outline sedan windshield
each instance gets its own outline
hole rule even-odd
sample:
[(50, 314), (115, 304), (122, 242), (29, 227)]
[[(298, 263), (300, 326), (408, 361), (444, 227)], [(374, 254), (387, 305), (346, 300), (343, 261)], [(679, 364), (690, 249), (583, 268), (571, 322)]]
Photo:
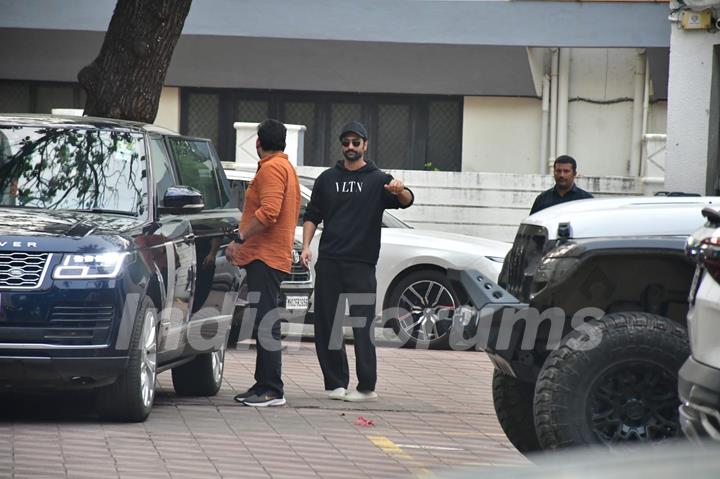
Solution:
[(125, 214), (141, 214), (145, 211), (146, 197), (145, 148), (142, 134), (127, 131), (69, 128), (10, 126), (0, 126), (0, 206), (97, 211), (104, 210)]

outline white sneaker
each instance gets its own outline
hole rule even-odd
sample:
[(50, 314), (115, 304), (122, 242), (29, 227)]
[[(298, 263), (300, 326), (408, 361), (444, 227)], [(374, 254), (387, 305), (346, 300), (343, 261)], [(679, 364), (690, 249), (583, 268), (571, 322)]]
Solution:
[(338, 400), (344, 400), (346, 396), (347, 392), (345, 388), (341, 387), (339, 387), (332, 390), (325, 390), (326, 394), (329, 399)]
[(373, 391), (363, 392), (357, 390), (349, 392), (345, 395), (344, 400), (350, 402), (366, 402), (377, 401), (378, 397), (377, 393)]

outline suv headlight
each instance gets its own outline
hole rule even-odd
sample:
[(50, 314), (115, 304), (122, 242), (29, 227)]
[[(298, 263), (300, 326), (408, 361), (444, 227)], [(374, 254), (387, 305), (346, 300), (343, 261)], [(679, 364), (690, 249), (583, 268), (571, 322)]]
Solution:
[(558, 282), (568, 274), (578, 263), (580, 259), (574, 258), (562, 258), (544, 257), (537, 270), (533, 279), (535, 283), (541, 283), (543, 286), (551, 281)]
[(117, 277), (121, 270), (125, 259), (128, 253), (108, 252), (109, 253), (91, 254), (66, 254), (61, 265), (56, 266), (53, 273), (53, 279), (107, 279)]

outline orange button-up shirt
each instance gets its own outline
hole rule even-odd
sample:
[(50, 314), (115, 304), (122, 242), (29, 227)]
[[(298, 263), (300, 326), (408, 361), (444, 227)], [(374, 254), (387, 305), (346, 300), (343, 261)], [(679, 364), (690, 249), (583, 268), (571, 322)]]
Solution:
[(284, 153), (278, 153), (260, 160), (257, 172), (246, 193), (240, 228), (241, 232), (254, 217), (267, 228), (263, 231), (249, 238), (243, 244), (228, 248), (228, 256), (233, 264), (243, 267), (255, 260), (261, 260), (271, 268), (286, 272), (291, 271), (293, 242), (300, 208), (300, 189), (296, 171)]

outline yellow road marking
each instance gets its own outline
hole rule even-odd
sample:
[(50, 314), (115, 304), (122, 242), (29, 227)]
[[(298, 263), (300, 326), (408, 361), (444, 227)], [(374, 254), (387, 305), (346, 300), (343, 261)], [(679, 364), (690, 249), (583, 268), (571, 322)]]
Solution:
[(391, 456), (402, 459), (406, 460), (413, 461), (413, 459), (410, 455), (406, 453), (398, 446), (394, 442), (383, 436), (368, 436), (368, 438), (375, 446), (379, 448), (385, 453)]
[(433, 478), (437, 477), (433, 472), (423, 466), (411, 456), (402, 450), (399, 446), (389, 439), (383, 436), (366, 436), (372, 443), (386, 454), (390, 456), (410, 463), (413, 467), (412, 469), (417, 477), (426, 478)]

